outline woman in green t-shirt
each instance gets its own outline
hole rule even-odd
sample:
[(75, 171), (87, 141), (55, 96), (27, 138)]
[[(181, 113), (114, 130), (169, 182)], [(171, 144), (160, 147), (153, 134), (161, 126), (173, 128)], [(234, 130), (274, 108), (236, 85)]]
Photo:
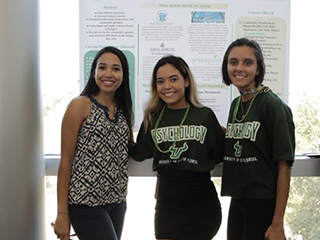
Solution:
[(228, 223), (228, 240), (261, 240), (265, 239), (282, 240), (286, 239), (284, 233), (283, 220), (289, 191), (291, 168), (294, 158), (295, 141), (294, 132), (294, 125), (290, 108), (275, 94), (267, 87), (262, 85), (265, 73), (265, 64), (261, 48), (255, 41), (243, 38), (235, 41), (228, 47), (223, 60), (222, 69), (223, 81), (228, 86), (232, 84), (238, 89), (240, 96), (234, 99), (231, 105), (226, 132), (222, 184), (222, 196), (231, 196)]
[(214, 169), (215, 165), (222, 161), (224, 134), (212, 110), (202, 106), (198, 100), (195, 82), (191, 72), (187, 64), (181, 57), (167, 56), (159, 60), (153, 70), (151, 86), (152, 86), (151, 97), (146, 108), (144, 121), (141, 125), (137, 139), (137, 143), (131, 153), (134, 160), (141, 161), (148, 158), (153, 158), (153, 170), (157, 172), (157, 178), (155, 224), (155, 235), (157, 239), (171, 240), (175, 239), (188, 240), (210, 240), (216, 235), (221, 223), (221, 208), (215, 187), (211, 179), (210, 171)]

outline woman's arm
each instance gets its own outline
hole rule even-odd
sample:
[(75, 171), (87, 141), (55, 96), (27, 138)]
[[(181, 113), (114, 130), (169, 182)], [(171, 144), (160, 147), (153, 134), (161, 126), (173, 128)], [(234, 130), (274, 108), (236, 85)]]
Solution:
[(145, 132), (144, 124), (142, 123), (139, 130), (137, 137), (136, 143), (132, 146), (129, 152), (130, 157), (134, 160), (137, 161), (142, 161), (153, 157), (153, 148), (154, 144), (150, 133), (150, 129), (149, 128), (147, 132)]
[(275, 210), (271, 226), (270, 226), (265, 234), (265, 237), (274, 240), (285, 240), (286, 238), (284, 232), (284, 226), (283, 226), (285, 210), (286, 209), (287, 201), (289, 194), (290, 185), (291, 171), (291, 167), (287, 161), (283, 160), (278, 163), (278, 169), (277, 192)]
[(224, 133), (225, 134), (227, 130), (227, 128), (223, 126), (221, 126), (222, 130)]
[(69, 240), (70, 224), (68, 210), (68, 193), (71, 171), (72, 162), (74, 157), (75, 149), (79, 131), (83, 123), (86, 119), (89, 113), (91, 108), (91, 104), (89, 99), (85, 97), (79, 97), (72, 100), (63, 118), (62, 124), (61, 137), (61, 159), (58, 172), (57, 193), (58, 202), (57, 209), (57, 217), (55, 223), (55, 232), (58, 238), (62, 240)]

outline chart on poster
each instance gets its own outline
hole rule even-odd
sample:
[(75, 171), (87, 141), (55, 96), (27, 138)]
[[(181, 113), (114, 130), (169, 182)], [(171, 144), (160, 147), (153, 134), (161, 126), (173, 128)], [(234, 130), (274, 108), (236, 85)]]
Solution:
[(152, 70), (156, 62), (163, 56), (170, 54), (182, 57), (189, 65), (196, 80), (200, 99), (203, 104), (213, 109), (222, 125), (226, 124), (229, 106), (233, 98), (237, 93), (232, 87), (227, 87), (222, 83), (221, 66), (224, 53), (228, 45), (234, 40), (241, 37), (246, 37), (257, 41), (263, 49), (266, 65), (266, 73), (264, 84), (268, 86), (285, 101), (287, 101), (288, 89), (290, 10), (290, 0), (224, 0), (207, 2), (195, 0), (182, 0), (164, 2), (153, 0), (137, 0), (133, 1), (123, 0), (89, 0), (80, 2), (80, 49), (81, 89), (86, 83), (90, 70), (91, 63), (97, 51), (106, 46), (114, 46), (122, 50), (128, 59), (130, 71), (130, 86), (134, 103), (135, 127), (139, 126), (143, 118), (143, 110), (150, 94), (150, 86)]

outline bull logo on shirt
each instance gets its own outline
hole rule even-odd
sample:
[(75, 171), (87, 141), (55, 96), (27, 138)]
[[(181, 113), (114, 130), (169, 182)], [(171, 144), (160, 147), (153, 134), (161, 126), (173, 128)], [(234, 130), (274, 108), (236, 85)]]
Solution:
[(235, 153), (233, 154), (237, 157), (240, 157), (242, 153), (242, 146), (241, 146), (239, 141), (237, 141), (234, 145)]
[(178, 148), (173, 145), (170, 149), (171, 154), (170, 157), (172, 159), (178, 159), (180, 157), (181, 153), (182, 153), (188, 150), (189, 147), (188, 146), (186, 142), (184, 142), (183, 146)]

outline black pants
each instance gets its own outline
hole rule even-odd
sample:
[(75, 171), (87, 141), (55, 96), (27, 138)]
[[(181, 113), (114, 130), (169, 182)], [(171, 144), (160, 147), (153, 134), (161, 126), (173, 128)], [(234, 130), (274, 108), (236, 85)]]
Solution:
[(273, 218), (275, 207), (275, 199), (254, 199), (250, 198), (236, 199), (232, 198), (230, 205), (228, 221), (227, 238), (229, 240), (265, 240), (265, 233), (271, 224)]
[(77, 235), (80, 240), (120, 240), (123, 226), (126, 209), (126, 202), (123, 202), (119, 204), (107, 204), (102, 206), (92, 207), (87, 206), (83, 205), (69, 205), (69, 213), (72, 226)]

